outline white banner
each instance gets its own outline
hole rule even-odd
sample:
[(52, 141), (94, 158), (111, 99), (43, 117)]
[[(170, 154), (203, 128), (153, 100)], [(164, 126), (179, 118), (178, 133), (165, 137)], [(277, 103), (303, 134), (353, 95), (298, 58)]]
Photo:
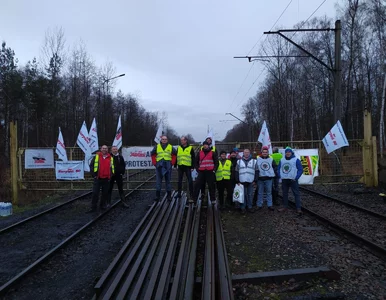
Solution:
[[(293, 151), (295, 155), (300, 161), (302, 165), (303, 169), (303, 173), (302, 175), (299, 179), (299, 184), (307, 185), (308, 184), (313, 184), (314, 180), (314, 177), (319, 176), (318, 171), (318, 162), (319, 160), (318, 149), (293, 149)], [(283, 154), (283, 158), (285, 155), (285, 149), (279, 149), (279, 152)]]
[(77, 142), (78, 145), (82, 150), (85, 153), (86, 157), (90, 155), (91, 155), (91, 153), (89, 145), (90, 141), (88, 136), (89, 136), (87, 128), (85, 121), (84, 121), (78, 135)]
[(122, 149), (122, 155), (124, 158), (126, 165), (126, 169), (153, 169), (155, 168), (152, 163), (151, 156), (150, 154), (153, 147), (127, 147), (123, 148)]
[(162, 123), (160, 123), (154, 139), (154, 141), (158, 144), (159, 144), (161, 140), (161, 136), (163, 135), (163, 127)]
[(25, 152), (25, 169), (39, 169), (54, 168), (54, 154), (53, 149), (26, 149)]
[(55, 174), (56, 172), (56, 179), (63, 180), (77, 180), (84, 179), (84, 176), (83, 161), (68, 161), (66, 162), (56, 161)]
[(90, 143), (89, 145), (91, 153), (92, 153), (99, 150), (98, 139), (97, 128), (96, 119), (94, 118), (88, 135)]
[(262, 143), (263, 146), (267, 146), (269, 150), (269, 154), (272, 154), (272, 150), (270, 137), (266, 123), (266, 121), (264, 121), (258, 138), (258, 142)]
[(59, 128), (59, 134), (56, 147), (56, 153), (61, 160), (66, 162), (67, 161), (68, 161), (66, 150), (63, 137), (61, 131), (60, 126)]
[(323, 143), (325, 147), (328, 154), (340, 148), (345, 146), (349, 146), (349, 144), (343, 129), (340, 122), (339, 120), (323, 139)]
[(121, 120), (121, 116), (119, 116), (118, 124), (117, 125), (116, 134), (112, 144), (112, 146), (116, 146), (118, 149), (119, 150), (121, 148), (122, 144), (122, 133)]

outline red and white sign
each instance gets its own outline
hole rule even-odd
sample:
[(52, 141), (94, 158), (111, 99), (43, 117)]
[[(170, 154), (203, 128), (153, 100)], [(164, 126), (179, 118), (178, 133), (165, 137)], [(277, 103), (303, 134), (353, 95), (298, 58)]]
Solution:
[(55, 166), (56, 178), (58, 180), (79, 180), (84, 179), (84, 174), (83, 161), (68, 161), (66, 162), (56, 161), (56, 168)]
[(153, 147), (128, 147), (126, 148), (122, 148), (122, 155), (124, 158), (126, 165), (126, 169), (154, 169), (151, 158), (151, 154), (150, 154)]
[(26, 149), (25, 152), (25, 169), (39, 169), (54, 168), (54, 156), (53, 149)]
[(335, 125), (329, 132), (322, 140), (328, 154), (340, 148), (345, 146), (349, 146), (349, 144), (343, 129), (339, 120)]

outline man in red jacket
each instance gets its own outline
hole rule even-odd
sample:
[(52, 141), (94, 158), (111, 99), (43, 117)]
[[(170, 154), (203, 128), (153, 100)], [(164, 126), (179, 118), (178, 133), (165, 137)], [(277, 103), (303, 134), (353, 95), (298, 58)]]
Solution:
[(100, 189), (102, 188), (102, 196), (100, 204), (101, 210), (106, 209), (108, 198), (109, 185), (111, 177), (115, 174), (114, 162), (112, 156), (108, 152), (108, 147), (104, 144), (101, 149), (92, 160), (90, 164), (90, 172), (94, 180), (93, 186), (92, 209), (88, 212), (96, 212)]

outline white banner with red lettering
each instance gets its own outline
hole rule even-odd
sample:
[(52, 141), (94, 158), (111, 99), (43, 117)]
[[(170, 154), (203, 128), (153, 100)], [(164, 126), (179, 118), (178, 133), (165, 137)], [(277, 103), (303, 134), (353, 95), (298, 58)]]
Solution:
[(25, 169), (39, 169), (54, 168), (54, 154), (53, 149), (26, 149), (25, 152)]
[(84, 162), (82, 161), (70, 161), (64, 162), (60, 161), (56, 161), (56, 165), (55, 169), (56, 177), (57, 180), (77, 180), (84, 179)]
[(122, 155), (124, 158), (126, 165), (126, 169), (154, 169), (151, 158), (151, 154), (150, 154), (153, 147), (125, 147), (123, 148), (122, 149)]
[(349, 146), (349, 144), (343, 129), (341, 125), (340, 121), (338, 121), (325, 137), (322, 140), (328, 154), (340, 148), (345, 146)]

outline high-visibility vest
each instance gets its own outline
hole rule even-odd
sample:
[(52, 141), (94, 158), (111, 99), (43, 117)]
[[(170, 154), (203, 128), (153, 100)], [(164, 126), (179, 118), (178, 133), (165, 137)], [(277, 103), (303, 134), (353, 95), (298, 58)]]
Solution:
[(226, 180), (230, 180), (232, 163), (231, 161), (227, 159), (224, 164), (224, 165), (220, 162), (219, 161), (219, 166), (216, 172), (216, 181)]
[(256, 160), (254, 159), (249, 160), (248, 164), (247, 162), (247, 165), (243, 159), (241, 159), (237, 161), (237, 163), (239, 167), (239, 181), (242, 183), (247, 183), (245, 182), (252, 183), (254, 180), (256, 164)]
[(192, 146), (189, 146), (184, 149), (180, 146), (179, 146), (177, 150), (177, 164), (180, 165), (188, 166), (192, 166), (192, 161), (191, 154)]
[(172, 148), (171, 144), (168, 144), (164, 150), (160, 144), (158, 144), (157, 147), (157, 153), (156, 160), (157, 162), (163, 159), (166, 161), (171, 161), (172, 155)]
[(201, 156), (199, 158), (200, 160), (199, 170), (202, 171), (206, 170), (210, 171), (213, 171), (215, 166), (214, 165), (213, 155), (213, 151), (209, 151), (206, 155), (204, 152), (205, 151), (200, 151), (199, 155)]
[(295, 179), (297, 175), (297, 165), (296, 167), (297, 158), (295, 157), (290, 158), (292, 159), (287, 160), (286, 158), (282, 158), (280, 162), (280, 167), (281, 165), (280, 171), (280, 175), (281, 179)]
[[(211, 150), (214, 152), (216, 151), (215, 145), (214, 147), (213, 145)], [(203, 150), (203, 146), (201, 146), (200, 150)]]
[[(99, 154), (97, 153), (95, 157), (94, 164), (94, 173), (97, 173), (99, 168)], [(110, 156), (110, 165), (112, 173), (113, 174), (115, 174), (115, 170), (114, 161), (112, 156)]]
[(284, 156), (280, 153), (274, 153), (269, 156), (274, 160), (277, 165), (278, 165), (280, 161), (283, 157)]

